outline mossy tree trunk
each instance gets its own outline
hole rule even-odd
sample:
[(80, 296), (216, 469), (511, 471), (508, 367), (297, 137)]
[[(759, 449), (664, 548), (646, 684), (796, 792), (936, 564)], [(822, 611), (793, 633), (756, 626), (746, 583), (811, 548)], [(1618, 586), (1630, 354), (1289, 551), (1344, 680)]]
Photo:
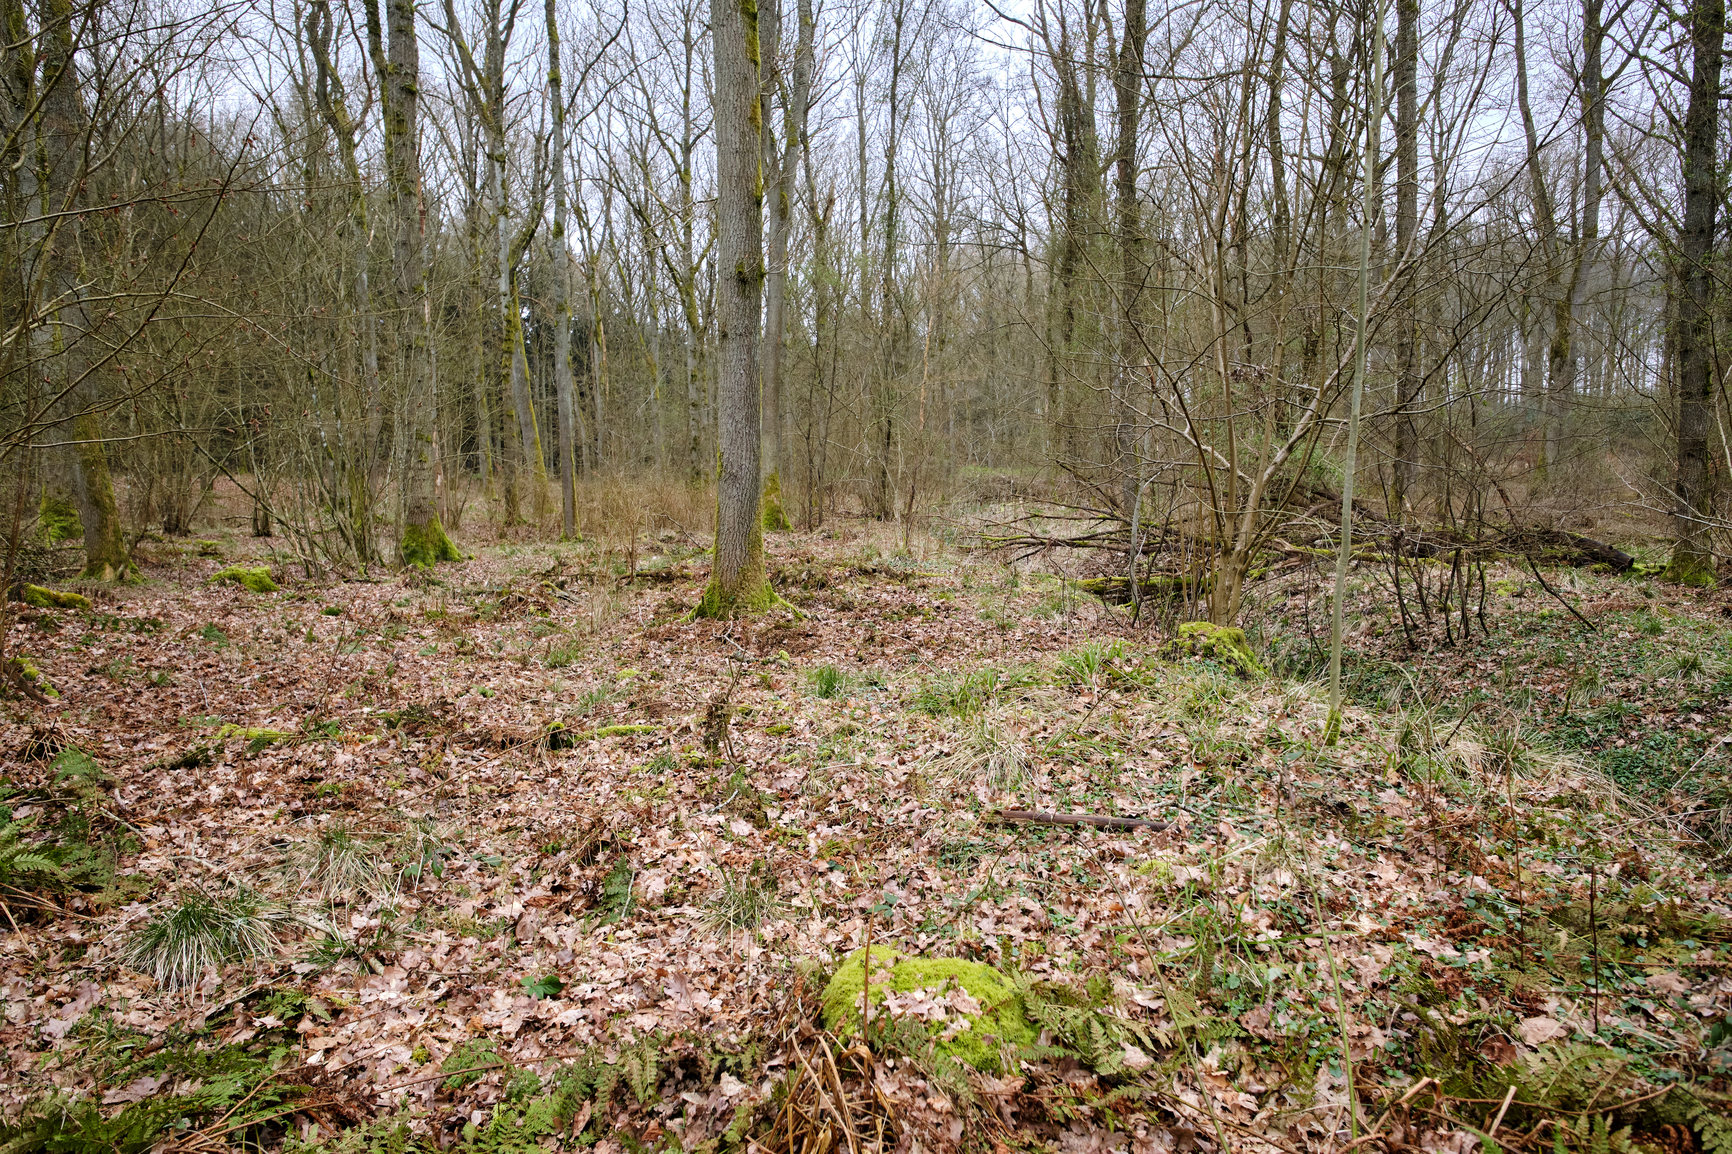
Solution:
[(728, 617), (764, 609), (774, 602), (764, 560), (761, 508), (761, 399), (759, 326), (764, 278), (762, 124), (758, 11), (756, 0), (710, 0), (714, 57), (714, 117), (717, 158), (717, 387), (719, 460), (716, 533), (711, 579), (696, 612), (701, 616)]
[(52, 296), (60, 302), (53, 317), (52, 376), (66, 421), (60, 427), (70, 457), (72, 490), (82, 524), (86, 556), (83, 576), (108, 581), (123, 580), (133, 568), (122, 529), (99, 416), (102, 405), (89, 347), (95, 338), (81, 287), (87, 281), (80, 266), (79, 217), (70, 214), (78, 207), (87, 174), (84, 167), (85, 143), (91, 127), (86, 114), (75, 60), (74, 13), (68, 0), (50, 0), (44, 7), (40, 101), (42, 144), (44, 215), (64, 213), (51, 227), (44, 245)]

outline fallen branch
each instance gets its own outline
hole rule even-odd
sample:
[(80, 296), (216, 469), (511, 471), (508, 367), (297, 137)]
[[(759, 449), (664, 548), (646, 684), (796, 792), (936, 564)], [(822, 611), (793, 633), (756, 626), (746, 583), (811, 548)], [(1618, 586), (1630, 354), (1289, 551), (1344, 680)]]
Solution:
[(1062, 826), (1088, 826), (1119, 829), (1147, 829), (1162, 831), (1171, 828), (1171, 823), (1148, 819), (1084, 814), (1071, 814), (1026, 810), (1002, 810), (993, 815), (990, 820), (1001, 823), (1023, 823)]

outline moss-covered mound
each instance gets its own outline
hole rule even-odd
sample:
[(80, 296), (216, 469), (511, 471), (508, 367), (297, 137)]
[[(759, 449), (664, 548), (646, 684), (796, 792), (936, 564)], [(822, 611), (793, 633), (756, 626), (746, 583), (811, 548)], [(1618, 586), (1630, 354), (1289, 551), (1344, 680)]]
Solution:
[(39, 695), (44, 699), (56, 699), (61, 696), (49, 680), (28, 656), (19, 653), (6, 661), (5, 676), (27, 695)]
[(59, 591), (31, 584), (25, 584), (20, 588), (19, 599), (25, 604), (36, 608), (91, 609), (91, 604), (88, 598), (79, 593)]
[(1208, 622), (1197, 621), (1180, 624), (1177, 636), (1163, 647), (1162, 654), (1169, 658), (1197, 657), (1213, 661), (1245, 677), (1263, 677), (1267, 673), (1255, 656), (1242, 629), (1215, 625)]
[(237, 565), (223, 568), (212, 576), (211, 582), (233, 582), (252, 592), (262, 594), (278, 591), (279, 587), (272, 578), (268, 567), (251, 568)]
[[(1026, 1015), (1020, 994), (1005, 975), (982, 963), (950, 958), (930, 958), (908, 955), (887, 946), (871, 946), (871, 1000), (875, 1016), (891, 996), (924, 993), (945, 1008), (944, 1017), (926, 1016), (921, 1022), (939, 1050), (982, 1071), (999, 1068), (1001, 1045), (1022, 1046), (1033, 1044), (1037, 1036)], [(838, 1035), (859, 1033), (867, 951), (857, 950), (845, 959), (825, 989), (822, 999), (824, 1024)]]

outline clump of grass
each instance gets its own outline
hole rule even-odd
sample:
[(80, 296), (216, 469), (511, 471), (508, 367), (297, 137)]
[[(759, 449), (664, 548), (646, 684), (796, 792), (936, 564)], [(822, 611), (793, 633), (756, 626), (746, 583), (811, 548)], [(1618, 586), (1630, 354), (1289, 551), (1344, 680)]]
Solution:
[(745, 875), (734, 875), (721, 866), (722, 884), (705, 911), (704, 922), (710, 929), (722, 932), (753, 929), (769, 919), (779, 906), (776, 882), (767, 865), (761, 860), (754, 863)]
[(977, 779), (990, 790), (997, 792), (1011, 792), (1025, 784), (1029, 776), (1029, 763), (1025, 746), (1001, 727), (983, 720), (970, 728), (963, 737), (958, 748), (944, 759), (944, 769), (957, 780)]
[(811, 671), (807, 678), (813, 694), (820, 699), (831, 700), (847, 697), (850, 680), (845, 672), (833, 664), (824, 664)]
[(396, 876), (389, 866), (389, 857), (380, 841), (358, 834), (348, 823), (334, 822), (294, 850), (289, 863), (301, 874), (303, 882), (315, 886), (325, 901), (347, 901), (359, 896), (382, 900), (392, 895), (396, 888)]
[(1118, 639), (1105, 644), (1096, 640), (1092, 640), (1060, 656), (1055, 672), (1055, 678), (1060, 684), (1077, 685), (1097, 685), (1113, 663), (1124, 656), (1124, 643)]
[(555, 644), (551, 643), (544, 659), (547, 667), (556, 669), (569, 667), (579, 662), (584, 655), (585, 649), (582, 643), (572, 639), (568, 639)]
[(153, 917), (132, 934), (123, 951), (122, 961), (127, 967), (148, 974), (165, 988), (181, 988), (195, 983), (202, 974), (225, 963), (267, 954), (278, 946), (277, 928), (289, 918), (287, 910), (242, 887), (230, 894), (217, 897), (197, 889), (162, 903)]
[(1003, 694), (1031, 683), (1033, 679), (1025, 670), (1003, 670), (990, 666), (984, 666), (959, 677), (937, 677), (924, 682), (916, 692), (912, 704), (914, 708), (934, 716), (952, 716), (967, 718), (977, 716), (990, 704)]

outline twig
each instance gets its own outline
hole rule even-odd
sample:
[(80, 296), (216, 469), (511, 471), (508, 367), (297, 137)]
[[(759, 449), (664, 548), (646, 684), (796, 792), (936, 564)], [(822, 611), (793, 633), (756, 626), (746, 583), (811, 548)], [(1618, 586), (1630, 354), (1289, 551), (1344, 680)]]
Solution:
[(1172, 827), (1170, 823), (1148, 819), (1085, 814), (1072, 814), (1027, 810), (1003, 810), (991, 815), (989, 820), (1001, 823), (1024, 823), (1061, 826), (1087, 826), (1118, 829), (1149, 829), (1161, 832)]
[(1585, 617), (1560, 594), (1547, 583), (1541, 574), (1536, 562), (1531, 554), (1523, 554), (1528, 562), (1530, 569), (1543, 589), (1561, 604), (1579, 621), (1593, 631), (1597, 631), (1597, 625)]
[(1512, 1082), (1495, 1116), (1487, 1129), (1487, 1141), (1493, 1140), (1517, 1091), (1517, 1084)]

